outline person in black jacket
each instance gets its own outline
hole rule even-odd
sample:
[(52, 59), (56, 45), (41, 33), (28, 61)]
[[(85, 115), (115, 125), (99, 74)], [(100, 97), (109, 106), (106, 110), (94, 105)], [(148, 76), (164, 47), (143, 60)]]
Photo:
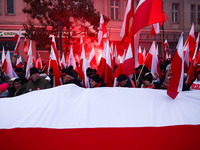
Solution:
[(90, 79), (90, 86), (91, 88), (102, 87), (106, 87), (106, 85), (104, 81), (100, 78), (99, 74), (97, 74), (93, 75)]

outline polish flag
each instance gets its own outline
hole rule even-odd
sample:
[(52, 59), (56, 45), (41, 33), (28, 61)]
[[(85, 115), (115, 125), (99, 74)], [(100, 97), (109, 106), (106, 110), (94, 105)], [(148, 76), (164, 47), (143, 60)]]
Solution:
[(98, 37), (98, 46), (99, 44), (102, 48), (103, 44), (103, 37), (106, 32), (107, 34), (107, 31), (104, 20), (102, 13), (101, 14), (100, 19), (100, 23)]
[(105, 78), (105, 73), (106, 59), (106, 54), (107, 48), (106, 50), (108, 44), (108, 48), (109, 46), (109, 44), (108, 39), (106, 43), (106, 44), (105, 44), (103, 53), (101, 57), (100, 62), (97, 68), (97, 74), (99, 74), (100, 78), (104, 80)]
[(111, 58), (110, 51), (109, 42), (108, 39), (105, 47), (106, 53), (106, 58), (105, 73), (105, 82), (107, 87), (113, 87), (113, 80), (112, 67)]
[(123, 73), (124, 74), (127, 76), (128, 76), (135, 73), (135, 70), (133, 57), (132, 48), (131, 44), (129, 44), (128, 50), (127, 50), (124, 62)]
[(33, 65), (35, 68), (36, 64), (36, 59), (33, 55), (32, 57), (33, 61)]
[(57, 49), (56, 45), (55, 36), (53, 34), (52, 40), (52, 44), (51, 44), (55, 54), (57, 62), (59, 61), (57, 53)]
[(175, 99), (179, 93), (180, 91), (181, 93), (183, 85), (184, 71), (184, 67), (183, 50), (183, 33), (182, 33), (179, 39), (179, 42), (178, 42), (176, 50), (172, 60), (171, 66), (172, 76), (169, 86), (167, 90), (167, 94), (173, 99)]
[(118, 65), (118, 61), (117, 52), (117, 46), (115, 44), (115, 49), (113, 57), (113, 69)]
[(14, 47), (14, 52), (17, 53), (19, 48), (20, 40), (21, 32), (21, 28), (15, 36), (13, 40), (16, 44), (15, 49)]
[(134, 7), (133, 9), (134, 3), (134, 1), (132, 0), (128, 0), (128, 1), (124, 17), (123, 25), (122, 26), (120, 36), (124, 39), (126, 37), (128, 37), (128, 34), (130, 26), (131, 18), (133, 17), (134, 11)]
[(10, 55), (10, 53), (8, 49), (5, 60), (4, 61), (3, 67), (4, 71), (10, 78), (17, 77), (18, 77), (13, 69), (11, 60)]
[(28, 49), (27, 60), (26, 73), (25, 77), (28, 79), (30, 76), (30, 68), (34, 67), (33, 66), (33, 62), (32, 53), (32, 40), (30, 40), (29, 51)]
[(41, 57), (39, 57), (36, 62), (36, 68), (40, 69), (41, 71), (43, 68), (43, 66)]
[(184, 72), (188, 72), (189, 66), (189, 44), (187, 43), (186, 45), (186, 42), (183, 48), (184, 58)]
[(61, 69), (67, 68), (66, 67), (66, 65), (64, 52), (63, 52), (60, 64), (61, 65)]
[(18, 59), (17, 57), (16, 66), (18, 68), (22, 68), (22, 62), (21, 55)]
[(195, 42), (194, 27), (194, 23), (193, 23), (189, 34), (188, 38), (186, 42), (186, 45), (189, 44), (189, 61), (191, 64), (193, 56), (194, 55), (195, 47)]
[(4, 63), (4, 61), (6, 58), (4, 46), (3, 45), (2, 56), (2, 60), (1, 58), (2, 62), (2, 67)]
[(87, 61), (85, 57), (85, 52), (84, 45), (82, 42), (82, 50), (80, 62), (80, 67), (78, 73), (79, 71), (79, 76), (83, 81), (83, 87), (85, 88), (89, 88), (89, 80), (86, 73), (87, 67)]
[(69, 56), (68, 65), (69, 67), (70, 65), (73, 66), (74, 71), (76, 69), (76, 65), (73, 53), (73, 49), (71, 44), (71, 48)]
[(125, 57), (125, 52), (127, 51), (124, 51), (124, 53), (117, 68), (113, 76), (114, 80), (113, 88), (114, 87), (116, 87), (118, 82), (117, 79), (122, 73), (123, 75), (123, 68)]
[(96, 69), (97, 67), (97, 62), (95, 53), (94, 46), (93, 47), (91, 53), (90, 51), (89, 59), (89, 63), (91, 67), (91, 68)]
[(134, 46), (133, 44), (134, 48), (132, 51), (134, 55), (134, 61), (135, 67), (136, 69), (139, 65), (138, 60), (138, 53), (139, 49), (138, 51), (139, 46), (139, 42), (141, 30), (139, 30), (134, 36)]
[(24, 43), (24, 53), (27, 54), (28, 53), (28, 49), (27, 40), (25, 36)]
[(58, 62), (56, 57), (53, 45), (51, 45), (51, 54), (50, 54), (51, 56), (51, 60), (53, 68), (53, 85), (54, 87), (62, 85), (61, 76), (60, 71), (58, 66)]
[(135, 11), (132, 24), (129, 35), (128, 40), (131, 40), (133, 36), (134, 35), (141, 29), (144, 27), (157, 23), (162, 22), (163, 20), (162, 2), (162, 0), (140, 0)]
[(199, 100), (200, 92), (194, 91), (180, 93), (176, 101), (171, 101), (164, 90), (160, 90), (129, 88), (96, 88), (85, 90), (73, 84), (69, 84), (53, 88), (40, 90), (36, 92), (32, 92), (11, 98), (5, 98), (0, 101), (0, 150), (42, 150), (46, 149), (51, 150), (61, 150), (65, 149), (72, 150), (130, 150), (132, 149), (141, 150), (199, 150), (200, 146), (199, 142), (200, 132), (200, 104)]
[(167, 40), (166, 38), (164, 42), (165, 54), (165, 59), (170, 59), (171, 57), (171, 53), (169, 47), (169, 45)]
[(150, 70), (151, 70), (152, 66), (153, 54), (155, 57), (156, 53), (155, 50), (156, 52), (156, 45), (154, 40), (153, 42), (150, 49), (148, 55), (147, 53), (147, 57), (144, 63), (146, 67)]
[(159, 34), (160, 32), (160, 27), (159, 23), (156, 23), (152, 25), (151, 33), (150, 37), (151, 37), (156, 34)]
[(145, 61), (146, 57), (146, 51), (145, 46), (142, 53), (143, 55), (143, 63)]
[(141, 46), (139, 46), (138, 53), (138, 61), (139, 65), (142, 65), (144, 62), (144, 58), (141, 50)]
[(197, 53), (199, 42), (199, 33), (198, 35), (195, 46), (195, 50), (194, 55), (192, 59), (192, 62), (189, 68), (187, 75), (188, 79), (187, 77), (187, 85), (191, 85), (192, 80), (195, 78), (195, 67), (196, 63)]

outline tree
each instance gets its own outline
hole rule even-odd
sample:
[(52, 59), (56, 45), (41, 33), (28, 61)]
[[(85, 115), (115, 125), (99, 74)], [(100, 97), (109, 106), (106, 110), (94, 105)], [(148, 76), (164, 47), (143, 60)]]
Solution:
[[(71, 44), (76, 45), (80, 42), (78, 42), (77, 37), (83, 36), (90, 37), (92, 41), (97, 39), (98, 27), (99, 27), (100, 13), (95, 10), (92, 2), (87, 1), (89, 0), (24, 0), (24, 2), (28, 4), (23, 10), (23, 12), (29, 14), (32, 19), (28, 24), (24, 24), (24, 29), (25, 27), (26, 32), (25, 36), (29, 37), (31, 39), (36, 41), (38, 47), (43, 48), (50, 49), (51, 39), (48, 37), (53, 34), (58, 37), (59, 27), (60, 22), (61, 36), (65, 40), (66, 48), (66, 52), (68, 52), (68, 49)], [(106, 23), (109, 21), (107, 17), (104, 17)], [(34, 20), (39, 21), (37, 25)], [(56, 39), (58, 44), (58, 38)], [(59, 47), (58, 45), (57, 43), (57, 47)]]

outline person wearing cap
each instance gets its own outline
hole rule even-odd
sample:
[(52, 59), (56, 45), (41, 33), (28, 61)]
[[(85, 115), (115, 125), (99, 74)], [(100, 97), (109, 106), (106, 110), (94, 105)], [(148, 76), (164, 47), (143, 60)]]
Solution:
[(82, 81), (77, 75), (75, 72), (76, 71), (74, 71), (70, 69), (71, 70), (67, 69), (63, 69), (62, 74), (63, 84), (76, 84), (78, 86), (82, 87), (81, 82)]
[(128, 77), (124, 74), (120, 74), (122, 75), (119, 75), (118, 79), (117, 77), (118, 85), (121, 87), (127, 87), (132, 88), (133, 86), (129, 78), (126, 78)]
[(95, 76), (95, 73), (93, 69), (89, 67), (88, 69), (87, 67), (86, 73), (88, 78), (91, 78), (94, 74)]
[(90, 88), (102, 87), (106, 87), (106, 85), (104, 81), (100, 78), (99, 74), (97, 74), (93, 75), (90, 79)]
[(34, 67), (33, 66), (30, 70), (30, 81), (19, 89), (19, 93), (22, 94), (26, 93), (31, 91), (44, 89), (51, 88), (51, 86), (48, 80), (47, 80), (42, 77), (40, 77), (40, 74), (38, 69)]
[(153, 81), (153, 77), (151, 73), (152, 72), (149, 72), (145, 74), (143, 79), (143, 83), (142, 87), (144, 88), (148, 88), (155, 89), (154, 85), (152, 81)]

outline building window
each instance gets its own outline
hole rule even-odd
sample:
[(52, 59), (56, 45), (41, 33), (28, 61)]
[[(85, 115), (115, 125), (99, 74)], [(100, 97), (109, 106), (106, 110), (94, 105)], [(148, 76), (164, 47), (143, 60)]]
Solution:
[(191, 21), (190, 19), (191, 23), (191, 24), (196, 22), (194, 21), (196, 20), (195, 17), (195, 5), (191, 5), (191, 19), (190, 17)]
[(200, 24), (200, 5), (198, 5), (198, 19), (197, 17), (198, 21), (199, 26)]
[(178, 13), (179, 5), (177, 4), (172, 4), (172, 23), (178, 23)]
[(15, 13), (14, 10), (14, 0), (7, 0), (7, 14), (12, 15)]
[(119, 0), (111, 0), (111, 19), (114, 20), (119, 20)]

